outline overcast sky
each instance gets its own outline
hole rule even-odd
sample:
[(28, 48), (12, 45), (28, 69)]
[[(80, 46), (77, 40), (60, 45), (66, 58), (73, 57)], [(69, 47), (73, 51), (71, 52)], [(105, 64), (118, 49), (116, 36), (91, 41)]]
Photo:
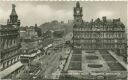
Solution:
[[(57, 20), (66, 21), (70, 19), (71, 21), (73, 18), (73, 7), (74, 7), (76, 2), (50, 2), (44, 1), (46, 2), (36, 1), (32, 2), (0, 2), (0, 24), (6, 24), (7, 20), (8, 19), (11, 12), (11, 5), (12, 3), (16, 4), (16, 11), (18, 15), (20, 20), (21, 20), (21, 25), (25, 26), (28, 25), (28, 26), (33, 25), (36, 23), (39, 25), (45, 22), (50, 22), (52, 20)], [(122, 1), (116, 2), (108, 2), (104, 1), (106, 2), (80, 2), (80, 3), (83, 8), (83, 19), (87, 21), (90, 21), (92, 19), (96, 19), (97, 17), (108, 16), (106, 17), (110, 19), (115, 18), (121, 18), (121, 20), (125, 25), (126, 23), (127, 10), (127, 6), (126, 2), (120, 2)]]

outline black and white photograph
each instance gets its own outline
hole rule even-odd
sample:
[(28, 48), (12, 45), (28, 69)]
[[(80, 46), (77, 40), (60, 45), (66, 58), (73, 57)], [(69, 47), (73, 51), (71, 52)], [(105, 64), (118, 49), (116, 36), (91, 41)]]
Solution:
[(128, 80), (127, 76), (128, 76), (127, 70), (128, 66), (127, 67), (128, 61), (127, 63), (128, 55), (127, 57), (128, 41), (128, 19), (127, 21), (128, 15), (128, 5), (127, 1), (69, 1), (71, 0), (65, 1), (58, 0), (54, 1), (37, 1), (39, 0), (33, 1), (27, 1), (21, 0), (23, 1), (13, 1), (0, 1), (0, 80)]

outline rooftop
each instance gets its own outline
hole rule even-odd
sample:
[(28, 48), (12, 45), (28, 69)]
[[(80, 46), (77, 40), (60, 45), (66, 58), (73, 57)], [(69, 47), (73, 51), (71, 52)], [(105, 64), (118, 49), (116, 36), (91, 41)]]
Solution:
[(2, 31), (5, 30), (3, 31), (13, 30), (17, 30), (18, 29), (16, 25), (0, 25), (0, 30)]

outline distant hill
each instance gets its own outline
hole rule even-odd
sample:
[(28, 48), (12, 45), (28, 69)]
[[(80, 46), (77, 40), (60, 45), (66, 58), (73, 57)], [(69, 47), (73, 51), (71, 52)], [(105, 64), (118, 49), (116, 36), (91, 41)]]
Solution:
[(41, 28), (42, 32), (46, 32), (44, 31), (51, 30), (55, 31), (58, 30), (56, 31), (60, 30), (64, 30), (66, 34), (67, 33), (71, 32), (73, 27), (72, 28), (72, 24), (68, 23), (58, 22), (57, 20), (53, 20), (55, 21), (45, 23), (39, 26)]

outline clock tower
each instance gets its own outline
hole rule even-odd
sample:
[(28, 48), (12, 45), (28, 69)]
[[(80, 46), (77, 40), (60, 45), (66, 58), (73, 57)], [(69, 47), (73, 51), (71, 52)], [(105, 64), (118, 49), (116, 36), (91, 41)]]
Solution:
[(76, 7), (74, 7), (74, 22), (77, 23), (82, 23), (83, 22), (82, 17), (83, 16), (82, 11), (82, 7), (80, 7), (80, 3), (78, 1), (76, 4)]
[[(83, 25), (84, 27), (82, 16), (83, 16), (82, 11), (82, 7), (81, 7), (79, 2), (76, 2), (76, 7), (75, 5), (73, 12), (74, 10), (74, 14), (73, 17), (74, 15), (73, 29), (73, 39), (72, 37), (73, 45), (73, 51), (70, 63), (69, 67), (70, 68), (68, 69), (73, 71), (73, 69), (76, 74), (81, 74), (82, 72), (82, 51), (80, 50), (82, 50), (81, 47), (82, 45), (83, 47), (83, 44), (81, 45), (81, 42), (79, 37), (81, 36), (81, 31), (80, 30), (82, 29), (80, 29)], [(77, 69), (78, 72), (76, 72)]]

